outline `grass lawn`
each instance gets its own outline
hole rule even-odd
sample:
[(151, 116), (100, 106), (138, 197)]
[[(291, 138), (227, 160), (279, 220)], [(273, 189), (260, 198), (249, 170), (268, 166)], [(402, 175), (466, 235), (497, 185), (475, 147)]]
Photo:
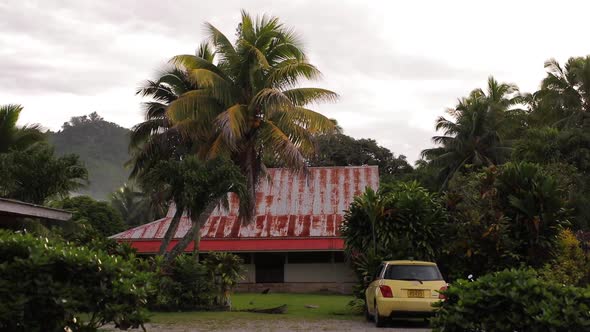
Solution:
[[(182, 324), (206, 320), (227, 321), (248, 319), (263, 320), (286, 319), (311, 320), (337, 319), (344, 320), (358, 320), (362, 317), (354, 313), (348, 305), (353, 298), (352, 296), (334, 295), (292, 294), (278, 294), (241, 293), (232, 295), (233, 310), (253, 309), (254, 308), (261, 309), (275, 307), (285, 304), (287, 305), (287, 312), (284, 314), (267, 314), (232, 311), (233, 312), (155, 312), (150, 319), (151, 323), (162, 324)], [(315, 305), (319, 308), (306, 308), (305, 305)]]

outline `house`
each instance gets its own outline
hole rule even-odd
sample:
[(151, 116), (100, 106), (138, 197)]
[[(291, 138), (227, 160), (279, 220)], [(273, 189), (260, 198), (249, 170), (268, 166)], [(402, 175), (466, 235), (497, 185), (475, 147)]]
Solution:
[[(330, 291), (350, 294), (356, 277), (344, 257), (344, 241), (339, 235), (339, 228), (343, 220), (344, 212), (356, 196), (363, 192), (367, 186), (377, 190), (379, 181), (378, 168), (374, 166), (354, 167), (309, 167), (307, 174), (295, 173), (286, 169), (270, 169), (259, 185), (256, 196), (256, 214), (251, 222), (242, 222), (238, 217), (238, 198), (230, 193), (228, 209), (216, 208), (201, 230), (200, 252), (225, 251), (237, 254), (243, 258), (247, 269), (246, 278), (240, 284), (237, 290), (258, 291), (269, 288), (274, 291), (297, 292)], [(116, 240), (129, 243), (141, 253), (152, 254), (157, 252), (175, 211), (172, 207), (166, 217), (112, 236)], [(185, 235), (190, 226), (190, 220), (184, 215), (172, 242), (172, 246)], [(192, 251), (192, 244), (186, 251)]]

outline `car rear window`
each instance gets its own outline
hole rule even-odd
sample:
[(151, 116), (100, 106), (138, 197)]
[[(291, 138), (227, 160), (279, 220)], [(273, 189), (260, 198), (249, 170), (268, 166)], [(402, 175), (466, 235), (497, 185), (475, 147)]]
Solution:
[(426, 281), (443, 280), (442, 276), (440, 272), (436, 266), (426, 265), (389, 265), (384, 275), (384, 279), (397, 280), (415, 280)]

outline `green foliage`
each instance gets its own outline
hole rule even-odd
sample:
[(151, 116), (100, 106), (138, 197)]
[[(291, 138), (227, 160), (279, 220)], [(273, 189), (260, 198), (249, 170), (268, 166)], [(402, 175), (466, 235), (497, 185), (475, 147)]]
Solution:
[(80, 160), (83, 161), (88, 170), (89, 186), (79, 189), (78, 193), (102, 200), (107, 199), (109, 194), (124, 184), (128, 178), (129, 172), (124, 166), (125, 162), (129, 159), (128, 148), (130, 130), (111, 122), (107, 122), (95, 112), (88, 115), (74, 117), (68, 122), (64, 123), (60, 132), (49, 132), (49, 141), (53, 144), (58, 155), (73, 154), (80, 156)]
[[(243, 10), (238, 28), (238, 38), (234, 43), (210, 23), (206, 25), (208, 36), (195, 55), (177, 55), (169, 61), (178, 68), (178, 75), (159, 79), (157, 84), (147, 83), (140, 93), (154, 98), (153, 102), (164, 105), (166, 110), (163, 118), (160, 105), (148, 108), (146, 124), (136, 127), (141, 158), (134, 158), (134, 164), (151, 165), (151, 160), (176, 156), (175, 147), (191, 147), (187, 150), (203, 158), (225, 157), (232, 160), (246, 177), (248, 204), (240, 206), (240, 215), (248, 220), (252, 217), (255, 207), (255, 189), (264, 170), (263, 160), (278, 160), (287, 167), (302, 170), (315, 152), (314, 135), (335, 131), (334, 123), (324, 116), (308, 108), (309, 104), (334, 100), (338, 98), (334, 92), (324, 89), (307, 87), (303, 88), (298, 87), (300, 82), (314, 80), (321, 75), (318, 69), (309, 63), (299, 39), (292, 29), (285, 27), (278, 18), (265, 16), (253, 18)], [(152, 87), (161, 85), (167, 92), (159, 94)], [(137, 169), (146, 168), (140, 165)]]
[(158, 291), (150, 302), (151, 307), (158, 310), (199, 310), (224, 309), (231, 308), (230, 293), (237, 283), (243, 276), (243, 261), (237, 256), (229, 253), (217, 252), (210, 252), (203, 263), (197, 261), (196, 256), (185, 254), (177, 256), (169, 265), (164, 265), (161, 258), (157, 259), (156, 266), (158, 266)]
[(0, 153), (5, 153), (13, 150), (22, 151), (32, 146), (36, 143), (41, 142), (45, 140), (45, 135), (40, 130), (40, 125), (29, 125), (18, 127), (16, 124), (23, 109), (23, 107), (19, 105), (10, 104), (8, 105), (0, 105)]
[(245, 180), (239, 169), (232, 163), (225, 159), (219, 158), (207, 161), (203, 161), (193, 156), (189, 156), (180, 161), (161, 161), (141, 177), (142, 187), (157, 189), (162, 200), (173, 201), (178, 209), (187, 209), (190, 215), (197, 216), (202, 212), (209, 203), (225, 198), (228, 192), (243, 193)]
[(447, 299), (439, 304), (440, 308), (435, 318), (431, 322), (435, 331), (474, 331), (585, 331), (590, 329), (590, 289), (565, 286), (540, 279), (533, 270), (507, 270), (486, 275), (473, 282), (462, 280), (453, 283), (445, 293)]
[(61, 157), (56, 157), (52, 148), (44, 144), (39, 144), (24, 151), (13, 151), (8, 153), (0, 154), (0, 176), (3, 180), (0, 184), (0, 196), (37, 204), (44, 204), (48, 199), (67, 196), (71, 191), (81, 188), (86, 181), (88, 175), (87, 170), (76, 155), (65, 155)]
[(456, 107), (447, 111), (453, 119), (439, 117), (436, 122), (436, 130), (443, 130), (443, 136), (434, 136), (433, 141), (440, 146), (422, 151), (422, 156), (434, 166), (439, 169), (439, 182), (443, 190), (455, 174), (466, 170), (465, 167), (470, 165), (471, 169), (500, 164), (509, 157), (510, 147), (505, 140), (517, 130), (521, 121), (520, 112), (512, 108), (522, 100), (517, 94), (518, 88), (511, 84), (499, 83), (491, 76), (488, 80), (487, 92), (480, 89), (473, 90), (468, 97), (461, 99)]
[(357, 197), (346, 212), (341, 232), (345, 239), (347, 251), (362, 253), (373, 249), (373, 223), (375, 231), (376, 242), (374, 251), (386, 258), (395, 259), (406, 259), (410, 257), (417, 259), (431, 259), (436, 256), (437, 246), (441, 239), (437, 232), (446, 220), (446, 214), (443, 206), (436, 195), (421, 187), (416, 182), (402, 183), (382, 187), (379, 193), (374, 194), (370, 188), (363, 194)]
[(64, 209), (73, 212), (72, 220), (88, 224), (102, 236), (105, 237), (110, 236), (125, 230), (125, 225), (119, 212), (112, 208), (108, 203), (97, 201), (88, 196), (78, 196), (76, 197), (68, 198), (52, 203), (53, 207)]
[(216, 296), (213, 281), (210, 277), (206, 267), (202, 264), (199, 264), (193, 256), (189, 255), (179, 255), (174, 259), (172, 263), (166, 266), (162, 264), (161, 260), (155, 264), (159, 266), (157, 278), (157, 293), (150, 299), (149, 304), (152, 309), (168, 311), (208, 309), (213, 305), (215, 296)]
[(210, 277), (214, 282), (217, 288), (216, 304), (231, 308), (231, 303), (230, 294), (234, 287), (237, 285), (238, 281), (244, 277), (243, 261), (239, 256), (226, 252), (210, 252), (204, 262)]
[(159, 203), (151, 199), (151, 197), (140, 191), (136, 191), (133, 185), (126, 184), (110, 195), (110, 205), (121, 214), (124, 221), (127, 226), (137, 226), (159, 219), (165, 215), (164, 208), (168, 205), (163, 202)]
[(498, 174), (495, 185), (497, 192), (500, 207), (505, 215), (511, 220), (511, 234), (519, 245), (518, 250), (527, 257), (527, 262), (533, 266), (539, 266), (548, 256), (554, 244), (554, 240), (562, 226), (569, 226), (569, 213), (565, 209), (567, 197), (553, 177), (536, 164), (522, 162), (524, 163), (507, 163)]
[(540, 275), (544, 278), (561, 284), (578, 286), (590, 284), (590, 254), (584, 252), (579, 241), (571, 230), (566, 229), (560, 232), (556, 248), (553, 253), (553, 259), (546, 263), (540, 271)]
[(403, 155), (395, 157), (393, 153), (385, 147), (379, 146), (375, 140), (371, 139), (357, 139), (340, 133), (320, 135), (316, 138), (318, 152), (310, 161), (310, 166), (350, 166), (377, 165), (379, 168), (381, 182), (389, 182), (394, 179), (399, 179), (403, 178), (412, 172), (412, 168)]
[(401, 182), (393, 185), (384, 185), (377, 194), (369, 188), (361, 195), (357, 196), (347, 211), (341, 229), (341, 233), (345, 240), (346, 249), (353, 262), (353, 266), (359, 278), (358, 296), (363, 286), (363, 277), (373, 272), (376, 262), (386, 259), (414, 259), (431, 260), (437, 257), (445, 239), (440, 235), (444, 228), (447, 220), (446, 212), (439, 198), (414, 182), (405, 183)]
[(468, 274), (482, 275), (490, 272), (518, 266), (522, 264), (539, 267), (549, 258), (554, 247), (557, 234), (561, 228), (568, 225), (567, 194), (557, 183), (550, 171), (536, 164), (524, 163), (509, 163), (499, 168), (495, 167), (486, 168), (481, 172), (457, 177), (450, 183), (449, 190), (446, 194), (447, 206), (452, 221), (445, 227), (443, 236), (447, 239), (440, 261), (451, 279), (464, 277)]
[(95, 331), (98, 327), (111, 322), (121, 329), (141, 326), (146, 320), (146, 299), (152, 288), (150, 282), (152, 275), (145, 272), (138, 272), (134, 257), (128, 260), (108, 255), (102, 251), (94, 251), (82, 246), (74, 246), (58, 241), (51, 241), (29, 235), (17, 234), (0, 231), (0, 299), (0, 330), (19, 331), (62, 331), (67, 327), (74, 331)]

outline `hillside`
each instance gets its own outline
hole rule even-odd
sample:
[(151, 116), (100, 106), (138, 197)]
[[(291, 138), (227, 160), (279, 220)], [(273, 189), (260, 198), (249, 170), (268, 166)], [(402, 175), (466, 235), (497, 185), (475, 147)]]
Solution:
[(78, 193), (92, 196), (94, 198), (103, 200), (107, 198), (110, 193), (118, 188), (126, 182), (129, 172), (123, 165), (129, 158), (127, 149), (128, 145), (130, 130), (111, 122), (107, 122), (96, 113), (86, 116), (74, 117), (63, 125), (61, 130), (57, 132), (49, 132), (49, 140), (54, 146), (57, 154), (73, 153), (78, 155), (88, 168), (90, 184)]

